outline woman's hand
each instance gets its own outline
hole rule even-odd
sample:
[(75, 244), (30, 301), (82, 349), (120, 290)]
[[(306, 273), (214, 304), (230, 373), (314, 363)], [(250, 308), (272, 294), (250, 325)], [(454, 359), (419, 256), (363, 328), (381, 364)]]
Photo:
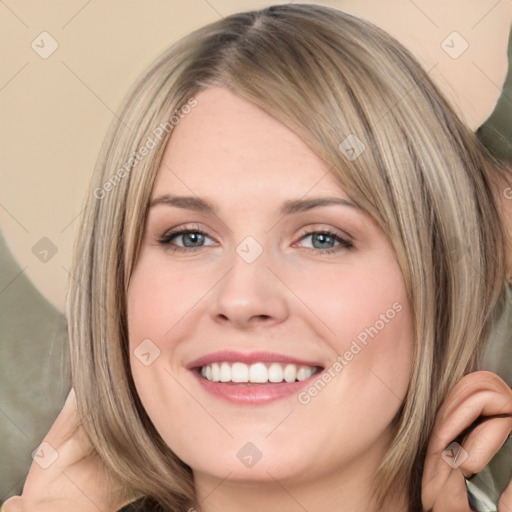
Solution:
[(124, 503), (119, 487), (113, 488), (112, 480), (108, 479), (108, 472), (94, 451), (83, 429), (79, 423), (74, 392), (71, 390), (59, 415), (36, 452), (24, 486), (22, 496), (12, 497), (4, 503), (2, 512), (70, 512), (93, 512), (112, 512), (121, 508)]
[[(496, 375), (485, 371), (479, 371), (464, 376), (451, 391), (439, 411), (435, 423), (427, 452), (422, 484), (422, 500), (424, 512), (470, 512), (464, 478), (479, 472), (486, 466), (506, 440), (512, 430), (512, 391), (505, 382)], [(503, 494), (498, 512), (507, 512), (512, 509), (512, 499), (505, 498), (512, 488), (510, 484), (508, 489)], [(454, 441), (477, 420), (479, 420), (468, 436), (459, 444)]]

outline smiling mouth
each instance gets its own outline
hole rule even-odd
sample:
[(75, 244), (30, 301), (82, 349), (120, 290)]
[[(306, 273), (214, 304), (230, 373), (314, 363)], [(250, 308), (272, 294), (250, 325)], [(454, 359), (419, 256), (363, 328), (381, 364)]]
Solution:
[(196, 369), (202, 378), (211, 382), (215, 382), (231, 384), (269, 384), (290, 383), (303, 381), (320, 372), (323, 368), (316, 366), (300, 365), (291, 363), (267, 362), (258, 362), (251, 364), (247, 364), (240, 362), (224, 362), (207, 364)]

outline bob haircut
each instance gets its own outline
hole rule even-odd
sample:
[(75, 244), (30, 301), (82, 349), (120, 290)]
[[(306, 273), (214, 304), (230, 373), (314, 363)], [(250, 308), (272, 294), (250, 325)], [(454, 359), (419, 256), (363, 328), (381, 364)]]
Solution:
[[(101, 149), (74, 248), (73, 266), (67, 296), (71, 374), (81, 420), (96, 452), (131, 498), (144, 497), (162, 510), (184, 510), (197, 505), (191, 468), (177, 457), (158, 434), (139, 399), (131, 376), (126, 312), (127, 292), (141, 243), (150, 196), (163, 151), (175, 125), (193, 108), (196, 94), (210, 86), (222, 86), (258, 106), (297, 134), (327, 165), (351, 199), (379, 224), (393, 247), (402, 272), (412, 310), (414, 330), (414, 354), (408, 392), (392, 425), (394, 438), (375, 475), (375, 496), (382, 502), (404, 488), (412, 510), (420, 503), (423, 463), (436, 412), (450, 389), (463, 375), (478, 368), (483, 346), (503, 305), (505, 265), (505, 233), (497, 199), (492, 192), (496, 183), (496, 165), (471, 130), (461, 121), (412, 55), (396, 40), (371, 23), (332, 8), (296, 3), (235, 14), (196, 30), (168, 48), (134, 84)], [(342, 150), (346, 140), (358, 141), (359, 157)]]

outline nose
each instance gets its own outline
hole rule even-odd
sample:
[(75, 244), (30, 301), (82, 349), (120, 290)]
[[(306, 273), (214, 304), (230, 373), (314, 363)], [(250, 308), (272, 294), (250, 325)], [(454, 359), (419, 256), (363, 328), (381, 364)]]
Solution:
[(210, 312), (214, 321), (240, 329), (261, 325), (269, 326), (281, 323), (285, 320), (289, 312), (286, 293), (287, 289), (276, 275), (275, 269), (270, 270), (265, 251), (251, 263), (236, 252), (231, 260), (231, 268), (212, 291), (213, 297)]

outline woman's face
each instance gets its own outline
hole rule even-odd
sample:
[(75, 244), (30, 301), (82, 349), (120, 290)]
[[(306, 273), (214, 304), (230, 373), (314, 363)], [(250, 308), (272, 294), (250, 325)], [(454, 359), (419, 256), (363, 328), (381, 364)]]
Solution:
[(290, 130), (252, 104), (222, 88), (209, 88), (196, 96), (197, 104), (174, 128), (157, 175), (141, 252), (129, 286), (128, 309), (131, 366), (137, 390), (150, 418), (166, 443), (195, 473), (233, 480), (301, 480), (322, 477), (363, 479), (366, 471), (374, 468), (389, 443), (389, 427), (402, 402), (408, 386), (412, 352), (412, 323), (403, 280), (393, 249), (378, 226), (351, 202), (326, 165)]

